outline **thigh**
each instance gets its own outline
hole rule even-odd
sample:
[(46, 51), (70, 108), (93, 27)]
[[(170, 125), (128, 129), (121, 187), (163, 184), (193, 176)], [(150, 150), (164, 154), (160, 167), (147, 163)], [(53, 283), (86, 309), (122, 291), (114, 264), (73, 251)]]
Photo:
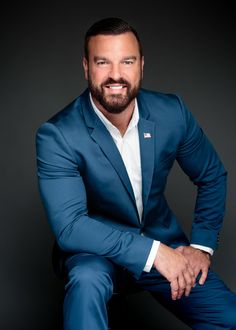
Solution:
[(89, 269), (93, 270), (104, 271), (112, 274), (114, 271), (114, 267), (115, 265), (106, 258), (101, 256), (98, 256), (94, 254), (84, 253), (77, 253), (66, 258), (65, 261), (65, 268), (67, 273), (71, 271), (74, 267), (79, 267), (81, 270), (85, 268), (85, 269), (89, 270)]
[(107, 329), (108, 320), (107, 317), (107, 303), (110, 299), (113, 293), (115, 277), (116, 277), (116, 266), (107, 259), (103, 257), (90, 254), (81, 253), (68, 257), (65, 262), (66, 279), (64, 305), (64, 328), (70, 330), (81, 329)]
[(83, 253), (78, 253), (66, 258), (65, 263), (65, 270), (67, 275), (70, 274), (75, 268), (79, 273), (83, 274), (85, 272), (88, 274), (107, 273), (110, 277), (115, 278), (115, 275), (117, 266), (106, 258), (101, 256), (93, 255), (95, 254)]
[(112, 292), (116, 281), (117, 266), (104, 257), (91, 254), (84, 253), (80, 253), (69, 257), (65, 261), (65, 269), (67, 277), (66, 284), (66, 288), (73, 283), (79, 283), (83, 285), (93, 285), (93, 286), (97, 283), (103, 283), (103, 285), (107, 287), (109, 286)]
[(215, 330), (220, 329), (236, 329), (236, 296), (213, 271), (209, 271), (208, 277), (204, 285), (199, 285), (198, 282), (194, 288), (193, 288), (189, 297), (182, 297), (181, 299), (174, 301), (171, 298), (170, 283), (153, 269), (150, 274), (146, 274), (140, 278), (139, 283), (143, 288), (151, 292), (152, 295), (163, 305), (173, 313), (180, 319), (194, 329), (208, 330), (213, 329)]

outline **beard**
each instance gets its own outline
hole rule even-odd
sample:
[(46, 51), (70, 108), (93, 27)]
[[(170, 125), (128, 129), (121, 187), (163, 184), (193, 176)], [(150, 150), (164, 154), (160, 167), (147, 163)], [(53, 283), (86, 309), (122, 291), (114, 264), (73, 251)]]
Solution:
[[(135, 97), (136, 97), (141, 87), (141, 74), (138, 84), (132, 87), (130, 83), (121, 77), (118, 81), (111, 78), (109, 78), (105, 81), (99, 86), (96, 86), (93, 82), (89, 74), (88, 82), (88, 86), (90, 90), (91, 94), (102, 106), (107, 112), (114, 114), (118, 114), (124, 111)], [(126, 90), (126, 94), (120, 94), (106, 95), (105, 90), (106, 86), (110, 84), (120, 84), (125, 85)]]

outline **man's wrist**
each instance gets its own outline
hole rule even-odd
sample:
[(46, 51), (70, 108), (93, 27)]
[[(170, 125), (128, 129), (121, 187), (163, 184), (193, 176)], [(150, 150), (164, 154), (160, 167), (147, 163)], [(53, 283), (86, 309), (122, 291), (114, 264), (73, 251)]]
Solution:
[(211, 256), (213, 255), (214, 251), (212, 248), (196, 244), (191, 244), (189, 245), (197, 249), (202, 250), (202, 251), (207, 253)]

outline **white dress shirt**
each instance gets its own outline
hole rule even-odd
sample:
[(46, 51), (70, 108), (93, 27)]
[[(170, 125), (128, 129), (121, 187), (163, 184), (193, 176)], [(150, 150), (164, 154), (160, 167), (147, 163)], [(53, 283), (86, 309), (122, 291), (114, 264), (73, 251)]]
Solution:
[[(139, 114), (137, 101), (135, 98), (135, 105), (133, 114), (129, 124), (126, 131), (123, 137), (120, 132), (102, 113), (96, 106), (90, 94), (90, 98), (94, 111), (105, 126), (111, 135), (120, 153), (128, 174), (133, 190), (135, 198), (140, 221), (141, 221), (143, 209), (142, 196), (142, 176), (141, 167), (140, 150), (138, 128)], [(153, 265), (156, 255), (158, 249), (161, 242), (154, 240), (145, 266), (143, 270), (146, 272), (150, 271)], [(213, 250), (207, 247), (202, 246), (198, 245), (192, 245), (193, 247), (201, 249), (213, 255)]]

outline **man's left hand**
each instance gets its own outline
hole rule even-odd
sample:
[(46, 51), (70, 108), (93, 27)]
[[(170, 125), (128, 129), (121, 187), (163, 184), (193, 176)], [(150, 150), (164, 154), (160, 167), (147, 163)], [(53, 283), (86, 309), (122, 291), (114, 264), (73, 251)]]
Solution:
[(199, 284), (202, 285), (205, 283), (208, 273), (209, 268), (211, 263), (210, 259), (210, 255), (206, 252), (202, 250), (189, 246), (179, 246), (176, 250), (185, 256), (194, 272), (195, 278), (195, 280), (200, 272), (201, 272), (201, 276), (199, 280)]

